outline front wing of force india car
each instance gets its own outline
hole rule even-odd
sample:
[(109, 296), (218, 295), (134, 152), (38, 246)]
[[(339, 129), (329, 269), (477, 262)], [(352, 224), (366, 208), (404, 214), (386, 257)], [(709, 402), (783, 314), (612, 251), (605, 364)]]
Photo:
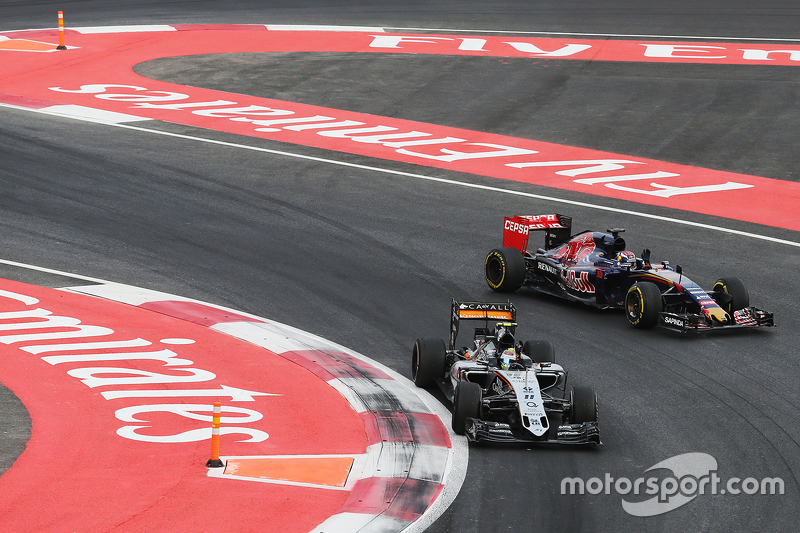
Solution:
[[(513, 442), (538, 442), (568, 444), (601, 444), (599, 431), (596, 393), (589, 387), (574, 387), (567, 390), (568, 373), (556, 363), (553, 347), (548, 341), (517, 342), (514, 337), (516, 328), (516, 310), (512, 303), (461, 302), (452, 300), (450, 340), (447, 347), (442, 339), (417, 339), (412, 350), (412, 378), (418, 387), (439, 386), (453, 406), (452, 427), (457, 434), (466, 435), (470, 441)], [(481, 321), (482, 325), (474, 329), (471, 347), (455, 348), (460, 326), (462, 320)]]
[[(735, 277), (718, 278), (709, 292), (684, 275), (682, 267), (672, 268), (667, 260), (657, 264), (650, 262), (650, 251), (646, 248), (639, 258), (626, 249), (626, 244), (620, 234), (626, 230), (619, 228), (610, 229), (605, 232), (585, 231), (571, 235), (572, 219), (561, 214), (542, 215), (505, 217), (504, 222), (503, 247), (491, 250), (487, 255), (484, 267), (485, 279), (490, 288), (499, 292), (512, 292), (524, 285), (538, 291), (603, 309), (612, 308), (624, 310), (630, 325), (639, 328), (661, 327), (682, 332), (694, 332), (741, 328), (757, 328), (774, 326), (773, 314), (750, 305), (749, 294), (742, 281)], [(529, 249), (529, 233), (536, 230), (545, 231), (544, 248)]]

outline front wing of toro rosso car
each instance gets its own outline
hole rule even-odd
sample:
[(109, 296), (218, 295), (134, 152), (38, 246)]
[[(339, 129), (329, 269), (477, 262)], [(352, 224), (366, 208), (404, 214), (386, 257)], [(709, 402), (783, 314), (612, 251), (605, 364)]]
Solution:
[[(516, 326), (516, 308), (510, 303), (461, 302), (452, 300), (450, 340), (447, 347), (442, 339), (416, 339), (412, 353), (412, 378), (418, 387), (438, 385), (453, 406), (452, 429), (472, 441), (511, 442), (544, 442), (566, 444), (600, 444), (596, 395), (591, 387), (575, 387), (567, 390), (567, 372), (556, 363), (553, 347), (548, 341), (517, 342), (514, 337)], [(471, 347), (455, 348), (460, 325), (463, 320), (480, 321), (484, 324), (474, 329)]]
[[(748, 292), (741, 280), (735, 277), (725, 277), (717, 280), (708, 292), (684, 275), (681, 266), (671, 267), (669, 262), (651, 263), (649, 250), (645, 249), (639, 257), (626, 249), (626, 243), (620, 235), (625, 229), (615, 227), (604, 232), (586, 231), (571, 235), (572, 219), (561, 214), (505, 217), (504, 222), (503, 247), (491, 250), (487, 255), (484, 267), (485, 278), (489, 287), (498, 292), (514, 292), (522, 286), (603, 309), (611, 308), (624, 310), (630, 324), (638, 328), (662, 327), (682, 332), (693, 332), (728, 329), (774, 327), (773, 314), (750, 305)], [(544, 248), (529, 249), (529, 232), (538, 230), (545, 233)]]

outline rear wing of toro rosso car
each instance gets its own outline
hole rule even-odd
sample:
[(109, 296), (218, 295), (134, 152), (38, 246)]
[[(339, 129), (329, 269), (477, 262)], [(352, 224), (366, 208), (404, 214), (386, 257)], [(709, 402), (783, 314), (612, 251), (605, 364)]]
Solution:
[(548, 250), (568, 240), (571, 235), (572, 221), (571, 217), (558, 214), (551, 214), (547, 215), (520, 215), (504, 218), (503, 247), (514, 247), (524, 254), (528, 249), (529, 235), (531, 231), (545, 231), (545, 242), (544, 249)]
[(459, 330), (460, 320), (481, 320), (485, 321), (485, 328), (488, 333), (489, 327), (489, 321), (496, 321), (507, 322), (510, 328), (515, 328), (516, 324), (516, 308), (511, 302), (497, 303), (475, 302), (461, 302), (453, 299), (451, 307), (451, 323), (449, 345), (449, 350), (455, 350), (456, 340)]

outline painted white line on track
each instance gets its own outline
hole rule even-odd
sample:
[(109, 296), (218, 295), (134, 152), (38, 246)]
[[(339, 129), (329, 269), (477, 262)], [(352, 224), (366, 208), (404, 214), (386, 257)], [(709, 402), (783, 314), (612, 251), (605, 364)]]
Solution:
[(157, 32), (173, 32), (178, 30), (172, 26), (168, 25), (126, 25), (121, 26), (103, 26), (81, 27), (73, 27), (67, 28), (82, 34), (97, 34), (120, 33), (134, 33)]
[(339, 31), (350, 32), (366, 32), (371, 33), (373, 32), (384, 33), (385, 29), (381, 27), (355, 26), (318, 25), (266, 25), (266, 28), (271, 31), (330, 31), (335, 32)]
[(152, 119), (121, 113), (77, 105), (53, 105), (40, 110), (51, 114), (106, 124), (112, 124), (130, 122), (137, 122), (150, 121)]
[[(335, 160), (331, 159), (248, 145), (144, 128), (127, 124), (103, 121), (87, 116), (85, 117), (68, 117), (80, 120), (192, 141), (260, 152), (335, 165), (429, 181), (510, 195), (541, 200), (617, 213), (726, 233), (800, 248), (800, 242), (787, 240), (729, 228), (643, 212), (560, 198), (506, 189), (500, 187), (484, 185), (413, 173)], [(54, 114), (44, 109), (34, 109), (8, 104), (0, 103), (0, 107), (5, 107), (44, 114)]]
[[(515, 35), (536, 35), (551, 36), (555, 35), (581, 37), (622, 38), (713, 40), (747, 41), (762, 42), (800, 42), (799, 38), (732, 37), (728, 36), (699, 36), (644, 34), (565, 32), (480, 29), (427, 28), (405, 27), (386, 27), (327, 25), (281, 25), (261, 24), (271, 31), (347, 31), (392, 33), (388, 30), (413, 31), (436, 33), (489, 33)], [(167, 25), (124, 25), (122, 26), (104, 26), (68, 28), (83, 33), (113, 33), (155, 31), (177, 31), (173, 26)], [(49, 30), (53, 28), (33, 28), (16, 30), (2, 30), (0, 33), (34, 32)], [(241, 24), (247, 26), (253, 24)]]
[[(245, 29), (249, 26), (261, 26), (271, 31), (309, 31), (332, 32), (370, 32), (385, 33), (385, 28), (376, 26), (317, 25), (283, 24), (247, 24), (236, 24)], [(70, 27), (64, 28), (83, 34), (139, 33), (146, 32), (169, 32), (180, 31), (172, 25), (162, 25), (130, 25), (108, 26), (92, 26)], [(52, 30), (54, 28), (29, 28), (31, 29), (7, 30), (0, 30), (0, 33), (35, 32)], [(209, 31), (209, 24), (194, 24), (202, 27), (201, 31)], [(218, 25), (231, 26), (227, 24), (211, 24), (210, 26)], [(0, 41), (8, 38), (0, 36)]]
[(507, 34), (530, 35), (555, 35), (581, 37), (624, 38), (672, 39), (713, 40), (750, 41), (781, 42), (800, 42), (800, 39), (794, 38), (775, 38), (741, 37), (701, 36), (662, 35), (634, 34), (596, 33), (564, 32), (530, 31), (497, 30), (455, 29), (445, 29), (402, 27), (386, 27), (387, 30), (420, 31), (434, 33), (488, 33)]
[(62, 275), (90, 282), (103, 284), (108, 283), (106, 280), (80, 275), (74, 274), (52, 269), (9, 260), (0, 259), (0, 264), (4, 264), (17, 267), (30, 269), (46, 273), (57, 275)]

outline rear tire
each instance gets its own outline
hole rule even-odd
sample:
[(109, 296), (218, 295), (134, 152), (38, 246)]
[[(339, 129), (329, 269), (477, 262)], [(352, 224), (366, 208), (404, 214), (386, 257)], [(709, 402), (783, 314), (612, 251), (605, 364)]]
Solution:
[(417, 386), (422, 388), (430, 386), (434, 384), (436, 379), (443, 376), (445, 371), (446, 353), (445, 345), (443, 339), (417, 339), (414, 345), (412, 353), (412, 379)]
[(520, 288), (524, 282), (526, 274), (525, 260), (521, 253), (518, 249), (510, 247), (504, 247), (491, 250), (488, 254), (485, 261), (485, 279), (490, 288), (498, 292), (513, 292)]
[(527, 340), (523, 346), (523, 353), (529, 357), (535, 363), (555, 363), (556, 360), (554, 348), (550, 341), (544, 340)]
[(738, 277), (726, 277), (716, 281), (713, 287), (713, 292), (721, 292), (729, 295), (730, 299), (726, 304), (718, 303), (723, 309), (731, 315), (736, 311), (743, 309), (749, 306), (749, 294), (743, 282)]
[(636, 282), (629, 289), (626, 295), (625, 304), (626, 317), (631, 325), (637, 328), (644, 329), (652, 328), (657, 324), (659, 314), (662, 310), (662, 295), (657, 285), (650, 282)]
[(482, 391), (481, 387), (477, 383), (469, 382), (459, 382), (455, 390), (454, 397), (454, 407), (452, 419), (452, 427), (454, 432), (459, 435), (463, 435), (465, 431), (466, 418), (480, 419), (481, 415)]
[(594, 389), (590, 387), (573, 387), (570, 393), (570, 400), (572, 408), (571, 419), (571, 423), (576, 424), (580, 424), (586, 422), (598, 422), (597, 398)]

